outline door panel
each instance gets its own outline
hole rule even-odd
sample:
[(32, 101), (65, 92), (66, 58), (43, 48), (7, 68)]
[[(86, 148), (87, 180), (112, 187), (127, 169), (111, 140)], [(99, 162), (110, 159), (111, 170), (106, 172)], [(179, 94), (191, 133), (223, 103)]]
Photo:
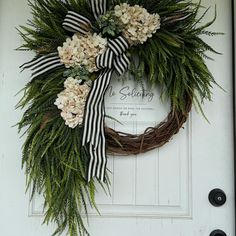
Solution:
[[(117, 216), (162, 217), (187, 218), (191, 217), (192, 200), (191, 195), (192, 184), (191, 171), (191, 122), (188, 122), (178, 135), (167, 145), (160, 149), (154, 150), (142, 155), (125, 157), (117, 157), (110, 156), (109, 159), (108, 167), (112, 174), (110, 176), (111, 186), (110, 188), (111, 196), (104, 194), (104, 191), (100, 188), (96, 197), (99, 209), (103, 216)], [(121, 108), (120, 98), (124, 95), (118, 94), (112, 99), (106, 98), (106, 106), (113, 109), (109, 110), (108, 116), (115, 116), (113, 111), (128, 110), (135, 108), (138, 112), (132, 110), (132, 114), (138, 114), (135, 118), (128, 118), (129, 121), (125, 121), (127, 118), (119, 117), (120, 111), (115, 118), (119, 120), (122, 124), (113, 121), (107, 120), (107, 124), (115, 129), (132, 133), (138, 133), (142, 132), (148, 127), (155, 125), (154, 121), (146, 121), (146, 112), (139, 114), (139, 109), (145, 110), (147, 109), (152, 110), (152, 118), (157, 117), (153, 113), (159, 113), (164, 106), (160, 103), (159, 98), (160, 94), (155, 92), (153, 101), (148, 103), (144, 100), (140, 100), (137, 104), (137, 99), (132, 97), (124, 101)], [(31, 215), (37, 214), (42, 211), (43, 201), (39, 204), (39, 199), (33, 204)], [(116, 89), (116, 91), (121, 91), (124, 86), (122, 82), (113, 81), (112, 84)], [(125, 86), (135, 87), (134, 83), (126, 81)], [(96, 211), (91, 209), (91, 215), (96, 215)], [(137, 90), (143, 88), (136, 87)], [(165, 104), (167, 108), (170, 104)], [(164, 113), (168, 111), (162, 111)]]
[[(203, 23), (212, 18), (214, 14), (214, 5), (217, 4), (218, 14), (216, 22), (210, 29), (223, 32), (226, 34), (218, 37), (205, 37), (207, 42), (224, 55), (218, 56), (214, 55), (215, 62), (207, 62), (217, 82), (224, 88), (225, 92), (216, 86), (213, 90), (213, 102), (207, 102), (203, 108), (211, 124), (208, 124), (200, 114), (193, 111), (188, 123), (166, 146), (143, 155), (128, 157), (110, 157), (108, 166), (111, 171), (111, 196), (103, 194), (102, 189), (98, 191), (97, 200), (103, 217), (96, 217), (91, 209), (89, 229), (92, 236), (118, 236), (122, 235), (141, 236), (148, 235), (175, 236), (208, 236), (212, 230), (220, 228), (226, 232), (228, 236), (235, 236), (234, 223), (233, 156), (232, 63), (231, 0), (203, 0), (201, 4), (213, 7)], [(30, 205), (28, 195), (24, 195), (25, 183), (24, 173), (21, 169), (21, 146), (24, 139), (19, 139), (16, 128), (11, 128), (20, 118), (23, 112), (13, 110), (20, 96), (14, 96), (24, 85), (29, 79), (29, 71), (19, 75), (19, 65), (31, 58), (33, 54), (27, 53), (21, 53), (14, 51), (22, 42), (14, 27), (25, 23), (30, 14), (26, 1), (12, 0), (0, 0), (0, 41), (1, 45), (0, 60), (0, 112), (1, 116), (0, 131), (0, 184), (1, 188), (0, 197), (0, 235), (9, 236), (47, 236), (53, 232), (53, 226), (41, 226), (42, 220), (42, 199), (38, 195)], [(117, 96), (111, 97), (107, 94), (106, 108), (108, 113), (119, 118), (124, 126), (107, 119), (108, 124), (117, 129), (123, 129), (127, 132), (139, 133), (164, 118), (168, 111), (168, 103), (162, 104), (158, 98), (158, 90), (151, 101), (143, 100), (133, 101), (131, 97), (121, 102)], [(215, 188), (222, 188), (228, 197), (225, 205), (219, 208), (211, 206), (208, 200), (208, 193)], [(120, 116), (122, 108), (129, 110), (132, 115), (132, 119), (125, 116)], [(114, 81), (113, 87), (117, 92), (125, 85)], [(129, 81), (130, 89), (133, 85)]]

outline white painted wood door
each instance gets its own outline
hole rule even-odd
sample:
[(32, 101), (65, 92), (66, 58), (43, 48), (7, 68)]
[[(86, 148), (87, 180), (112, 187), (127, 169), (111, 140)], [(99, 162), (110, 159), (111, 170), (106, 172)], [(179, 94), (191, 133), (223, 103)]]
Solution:
[[(228, 236), (235, 236), (234, 214), (233, 131), (232, 90), (231, 5), (231, 0), (206, 0), (202, 1), (205, 6), (212, 6), (217, 5), (218, 17), (211, 29), (226, 33), (223, 36), (205, 39), (215, 48), (224, 54), (220, 56), (215, 56), (215, 62), (207, 62), (216, 80), (227, 91), (224, 92), (218, 88), (214, 88), (213, 95), (214, 102), (205, 103), (204, 110), (211, 124), (207, 123), (200, 115), (193, 111), (190, 119), (183, 130), (168, 144), (164, 147), (146, 154), (135, 157), (109, 157), (109, 168), (113, 173), (112, 177), (111, 196), (105, 196), (100, 190), (97, 197), (98, 203), (103, 216), (99, 217), (93, 216), (92, 210), (89, 228), (92, 236), (174, 236), (208, 236), (212, 230), (220, 228), (225, 231)], [(20, 24), (25, 24), (26, 19), (31, 16), (25, 0), (0, 0), (0, 122), (0, 236), (49, 236), (53, 231), (53, 225), (48, 226), (41, 226), (42, 220), (42, 210), (40, 197), (35, 199), (30, 205), (28, 195), (24, 193), (25, 179), (24, 174), (21, 170), (21, 146), (24, 140), (19, 138), (16, 128), (12, 128), (22, 115), (20, 111), (15, 111), (14, 107), (20, 96), (14, 96), (24, 85), (29, 80), (29, 73), (19, 74), (19, 65), (28, 60), (32, 55), (13, 51), (22, 43), (14, 27)], [(107, 96), (107, 111), (121, 119), (126, 126), (126, 131), (137, 132), (163, 119), (168, 110), (168, 106), (160, 103), (157, 95), (148, 94), (144, 100), (139, 99), (135, 100), (127, 93), (131, 91), (132, 82), (129, 82), (130, 89), (119, 83), (113, 85), (118, 93), (112, 97), (112, 89)], [(227, 201), (225, 205), (219, 208), (213, 207), (208, 201), (208, 192), (216, 187), (224, 190), (227, 195)], [(213, 9), (209, 15), (208, 20), (213, 16)], [(124, 127), (116, 125), (116, 130)], [(128, 117), (124, 115), (128, 112)]]

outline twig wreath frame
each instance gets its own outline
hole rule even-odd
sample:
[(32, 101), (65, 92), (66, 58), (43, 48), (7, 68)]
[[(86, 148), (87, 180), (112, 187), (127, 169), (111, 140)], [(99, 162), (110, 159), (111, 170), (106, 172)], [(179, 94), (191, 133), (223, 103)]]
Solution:
[(107, 146), (107, 150), (110, 154), (125, 155), (135, 155), (147, 152), (157, 148), (161, 147), (167, 143), (173, 136), (178, 133), (187, 119), (192, 106), (192, 97), (186, 97), (186, 102), (184, 111), (179, 111), (172, 108), (165, 120), (161, 122), (155, 127), (148, 127), (143, 134), (136, 135), (117, 131), (108, 127), (105, 128), (106, 133)]
[[(27, 178), (27, 189), (32, 185), (32, 198), (36, 192), (44, 195), (45, 217), (44, 223), (54, 222), (58, 225), (53, 235), (61, 234), (66, 229), (69, 236), (82, 235), (89, 235), (83, 220), (82, 211), (88, 216), (87, 203), (97, 209), (95, 200), (96, 186), (96, 179), (103, 187), (110, 186), (106, 171), (106, 152), (124, 155), (143, 153), (166, 144), (179, 130), (187, 119), (193, 103), (201, 109), (201, 103), (206, 99), (211, 100), (211, 86), (216, 83), (205, 63), (205, 59), (212, 59), (205, 52), (218, 53), (200, 38), (202, 34), (213, 36), (220, 33), (211, 32), (206, 29), (215, 21), (216, 15), (208, 24), (201, 25), (202, 20), (208, 11), (208, 9), (198, 18), (198, 12), (202, 5), (184, 0), (55, 0), (29, 0), (29, 5), (32, 11), (33, 19), (28, 21), (27, 26), (20, 26), (19, 32), (24, 42), (18, 50), (30, 50), (35, 52), (36, 56), (33, 60), (22, 65), (22, 69), (30, 69), (32, 73), (31, 80), (25, 87), (23, 97), (18, 104), (18, 108), (25, 109), (22, 119), (18, 124), (20, 132), (24, 127), (27, 136), (23, 148), (22, 166), (25, 167)], [(104, 96), (113, 74), (117, 73), (121, 75), (127, 71), (141, 84), (144, 77), (150, 85), (158, 85), (162, 92), (162, 96), (171, 99), (171, 110), (166, 119), (155, 127), (147, 128), (143, 134), (137, 135), (122, 133), (105, 126)]]

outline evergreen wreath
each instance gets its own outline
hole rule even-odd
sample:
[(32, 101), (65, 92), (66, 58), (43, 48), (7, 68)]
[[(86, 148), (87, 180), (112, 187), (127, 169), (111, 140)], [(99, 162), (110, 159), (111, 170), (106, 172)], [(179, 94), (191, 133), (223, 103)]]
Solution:
[[(185, 0), (57, 0), (32, 0), (28, 2), (32, 11), (33, 19), (28, 21), (27, 26), (22, 26), (18, 30), (25, 43), (18, 50), (32, 50), (37, 54), (33, 60), (22, 65), (22, 69), (30, 69), (32, 73), (31, 81), (24, 88), (24, 95), (17, 107), (25, 110), (22, 119), (18, 124), (20, 132), (24, 127), (27, 136), (23, 148), (22, 166), (26, 168), (27, 182), (27, 189), (32, 186), (32, 198), (36, 192), (44, 195), (45, 218), (44, 223), (55, 222), (58, 226), (53, 235), (61, 234), (66, 229), (69, 236), (80, 235), (89, 235), (83, 221), (83, 213), (88, 217), (87, 204), (97, 209), (95, 199), (96, 186), (95, 179), (105, 190), (109, 185), (106, 169), (106, 152), (125, 155), (142, 153), (164, 145), (177, 133), (187, 119), (193, 103), (202, 111), (201, 104), (205, 99), (211, 100), (211, 86), (216, 83), (205, 63), (205, 59), (212, 59), (205, 52), (218, 53), (199, 37), (204, 34), (212, 37), (220, 33), (211, 32), (206, 29), (216, 20), (216, 13), (213, 20), (204, 25), (200, 24), (208, 9), (198, 18), (198, 13), (201, 5)], [(104, 95), (114, 72), (121, 75), (127, 71), (139, 82), (145, 80), (152, 85), (157, 85), (161, 88), (162, 96), (171, 99), (171, 110), (166, 119), (155, 127), (148, 128), (143, 134), (139, 135), (128, 134), (116, 131), (104, 125)]]

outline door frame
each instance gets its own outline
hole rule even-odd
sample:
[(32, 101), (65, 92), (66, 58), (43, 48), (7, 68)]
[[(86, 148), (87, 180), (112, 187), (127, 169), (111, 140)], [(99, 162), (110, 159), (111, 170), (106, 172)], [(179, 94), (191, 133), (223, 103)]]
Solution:
[[(234, 193), (236, 197), (236, 81), (235, 83), (236, 77), (236, 2), (235, 4), (234, 0), (231, 0), (232, 4), (232, 46), (233, 51), (232, 56), (233, 77), (232, 79), (233, 93), (233, 118), (234, 136), (233, 134), (234, 142)], [(235, 220), (234, 218), (235, 226), (235, 233), (236, 231), (236, 198), (235, 201)]]

